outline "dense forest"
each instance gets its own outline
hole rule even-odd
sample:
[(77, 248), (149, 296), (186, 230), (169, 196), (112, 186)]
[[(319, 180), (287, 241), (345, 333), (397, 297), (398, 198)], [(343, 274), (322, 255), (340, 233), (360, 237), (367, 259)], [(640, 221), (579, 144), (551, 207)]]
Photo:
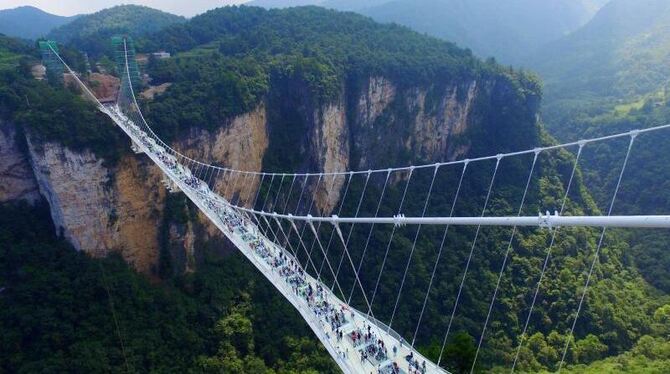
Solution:
[[(52, 228), (47, 207), (10, 204), (0, 206), (0, 244), (0, 283), (1, 369), (9, 372), (56, 371), (336, 372), (334, 364), (300, 317), (240, 254), (219, 257), (209, 252), (194, 274), (164, 275), (159, 285), (132, 271), (120, 258), (92, 259), (73, 250)], [(379, 25), (364, 17), (311, 7), (271, 11), (249, 7), (229, 7), (212, 11), (154, 34), (143, 28), (136, 33), (139, 50), (146, 52), (164, 49), (177, 54), (173, 59), (150, 60), (146, 70), (156, 83), (170, 82), (174, 84), (154, 101), (142, 103), (150, 121), (164, 137), (174, 140), (190, 128), (221, 126), (219, 120), (247, 112), (263, 101), (286, 95), (287, 81), (303, 82), (314, 107), (338, 99), (372, 75), (385, 75), (406, 92), (420, 84), (438, 88), (447, 82), (479, 77), (502, 83), (508, 93), (497, 104), (477, 106), (478, 115), (496, 120), (467, 133), (473, 145), (470, 156), (522, 149), (556, 141), (535, 123), (535, 110), (542, 94), (537, 76), (476, 59), (470, 52), (399, 26)], [(670, 239), (654, 232), (607, 231), (599, 264), (568, 355), (569, 372), (629, 371), (662, 373), (670, 364), (670, 256), (662, 254)], [(125, 145), (121, 133), (79, 97), (78, 91), (31, 80), (28, 61), (36, 58), (30, 47), (4, 37), (0, 43), (0, 116), (47, 140), (57, 140), (74, 149), (89, 148), (111, 163)], [(518, 368), (525, 372), (554, 371), (601, 231), (581, 228), (560, 230)], [(515, 235), (512, 252), (482, 354), (480, 369), (506, 371), (510, 365), (536, 280), (552, 235), (551, 231), (521, 230)], [(491, 228), (482, 230), (443, 364), (454, 372), (468, 372), (511, 229)], [(445, 327), (475, 229), (453, 227), (446, 238), (450, 250), (445, 253), (417, 341), (420, 351), (435, 360), (440, 353), (439, 332)], [(617, 142), (585, 152), (567, 203), (567, 214), (599, 214), (606, 210), (625, 147)], [(644, 189), (644, 184), (665, 185), (664, 163), (649, 163), (657, 155), (648, 138), (640, 138), (616, 210), (628, 215), (668, 205), (665, 196)], [(442, 232), (436, 228), (422, 228), (393, 328), (405, 336), (412, 336)], [(533, 216), (541, 209), (558, 209), (576, 156), (563, 151), (541, 155), (523, 212)], [(565, 132), (587, 136), (653, 125), (669, 118), (667, 101), (652, 101), (637, 109), (584, 121), (565, 124)], [(389, 317), (417, 227), (398, 228), (373, 312), (384, 321)], [(502, 163), (489, 206), (500, 215), (516, 213), (533, 156)], [(380, 215), (395, 215), (405, 186), (411, 192), (402, 213), (419, 215), (433, 174), (429, 169), (389, 186)], [(482, 209), (486, 186), (493, 174), (493, 162), (467, 170), (456, 214), (469, 215)], [(437, 173), (429, 214), (446, 210), (454, 197), (461, 169), (447, 166)], [(364, 260), (363, 286), (371, 293), (391, 227), (377, 228), (369, 244), (373, 250)], [(287, 159), (263, 160), (266, 168), (292, 171), (301, 155), (291, 140), (276, 136), (272, 148)], [(359, 262), (370, 226), (351, 227), (351, 254)], [(371, 181), (360, 215), (372, 215), (381, 193), (382, 180)], [(108, 33), (81, 35), (82, 43), (72, 41), (78, 49), (108, 43)], [(194, 209), (181, 194), (169, 202), (181, 214), (193, 214)], [(343, 217), (358, 210), (356, 198), (341, 200)], [(354, 272), (344, 267), (340, 282), (353, 289)], [(350, 197), (362, 193), (364, 178), (352, 180)], [(356, 291), (352, 304), (362, 307), (362, 294)], [(263, 193), (278, 194), (276, 186), (262, 186)], [(340, 261), (341, 249), (332, 252), (331, 262)], [(403, 162), (430, 161), (408, 155)], [(93, 122), (100, 131), (88, 131)]]
[(113, 35), (126, 34), (137, 36), (155, 32), (169, 25), (186, 21), (185, 18), (143, 6), (133, 5), (122, 5), (107, 9), (88, 15), (82, 16), (64, 25), (50, 31), (46, 37), (73, 46), (79, 50), (84, 51), (92, 57), (99, 57), (105, 53), (111, 53), (112, 49), (109, 40)]
[(23, 204), (0, 204), (0, 304), (0, 323), (3, 333), (0, 339), (0, 371), (24, 373), (38, 371), (71, 372), (195, 372), (260, 373), (335, 372), (334, 364), (290, 305), (263, 280), (262, 276), (239, 254), (210, 259), (196, 274), (181, 276), (157, 286), (131, 269), (117, 256), (95, 260), (75, 250), (54, 232), (47, 205), (41, 203), (34, 207)]
[[(530, 147), (537, 132), (534, 115), (540, 99), (539, 83), (533, 75), (500, 66), (493, 61), (480, 61), (469, 51), (396, 25), (380, 25), (362, 16), (314, 7), (308, 7), (269, 11), (259, 8), (242, 6), (216, 9), (138, 41), (138, 48), (149, 51), (163, 48), (174, 53), (179, 52), (175, 58), (150, 62), (147, 70), (156, 83), (173, 82), (169, 90), (146, 105), (146, 113), (158, 132), (169, 139), (193, 127), (208, 128), (218, 127), (225, 118), (252, 110), (262, 101), (272, 107), (274, 97), (287, 102), (286, 93), (298, 90), (292, 99), (299, 106), (315, 109), (339, 100), (352, 100), (370, 77), (381, 76), (391, 80), (403, 93), (396, 101), (397, 106), (418, 87), (428, 87), (427, 100), (429, 113), (439, 105), (440, 95), (448, 85), (475, 80), (490, 83), (497, 95), (488, 102), (477, 103), (481, 126), (470, 131), (494, 135), (490, 137), (473, 135), (473, 155)], [(404, 133), (403, 120), (409, 120), (413, 114), (398, 110), (388, 115), (398, 119), (385, 127), (397, 126), (397, 133)], [(413, 156), (388, 160), (396, 155), (384, 154), (387, 163), (406, 164)], [(297, 165), (277, 163), (266, 167), (276, 170), (295, 170)], [(285, 144), (278, 144), (279, 152), (296, 151)], [(286, 112), (272, 122), (286, 122)], [(500, 140), (495, 145), (487, 141), (493, 138)], [(303, 102), (298, 103), (300, 96), (307, 96)], [(534, 136), (521, 136), (530, 131)]]
[[(0, 119), (10, 122), (30, 130), (32, 134), (42, 141), (57, 141), (74, 150), (89, 149), (112, 164), (117, 159), (122, 145), (122, 136), (114, 127), (111, 121), (95, 109), (93, 105), (80, 96), (80, 92), (76, 89), (33, 79), (30, 66), (37, 60), (35, 47), (8, 37), (0, 36)], [(78, 55), (69, 49), (64, 49), (64, 55)], [(90, 126), (96, 126), (97, 131), (90, 131)]]

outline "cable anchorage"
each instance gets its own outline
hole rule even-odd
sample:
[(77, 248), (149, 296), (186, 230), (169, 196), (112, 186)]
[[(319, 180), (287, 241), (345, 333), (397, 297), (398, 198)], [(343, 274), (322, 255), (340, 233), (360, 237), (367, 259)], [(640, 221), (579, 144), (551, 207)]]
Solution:
[(405, 218), (406, 218), (404, 214), (399, 213), (399, 214), (393, 216), (394, 224), (395, 227), (402, 227), (406, 226)]
[(559, 218), (560, 216), (558, 212), (559, 211), (554, 211), (553, 215), (547, 210), (544, 216), (540, 211), (538, 214), (538, 221), (539, 219), (538, 225), (540, 228), (547, 229), (551, 230), (555, 228), (557, 228), (560, 226), (554, 226), (552, 218)]

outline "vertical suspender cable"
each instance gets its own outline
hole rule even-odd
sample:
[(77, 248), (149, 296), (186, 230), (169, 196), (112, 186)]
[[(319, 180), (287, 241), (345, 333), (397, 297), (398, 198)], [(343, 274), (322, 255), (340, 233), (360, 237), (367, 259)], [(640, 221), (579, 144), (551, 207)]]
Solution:
[[(326, 198), (328, 198), (332, 192), (333, 188), (334, 188), (336, 175), (333, 175), (331, 185), (328, 189)], [(314, 240), (312, 242), (310, 249), (310, 254), (311, 254), (313, 250), (316, 243), (318, 242), (319, 245), (321, 245), (319, 238), (315, 236)], [(320, 268), (317, 274), (317, 281), (321, 283), (321, 273), (322, 269)], [(319, 221), (316, 227), (316, 231), (318, 234), (318, 232), (321, 227), (322, 222), (320, 221)], [(321, 246), (321, 250), (325, 257), (325, 250)]]
[[(473, 373), (476, 366), (477, 359), (481, 348), (482, 343), (486, 333), (487, 328), (497, 296), (497, 295), (507, 262), (511, 251), (514, 238), (518, 228), (514, 226), (511, 233), (505, 255), (498, 276), (496, 285), (488, 310), (487, 314), (478, 343), (477, 349), (473, 360), (470, 373)], [(521, 216), (522, 211), (524, 206), (527, 194), (532, 178), (540, 151), (538, 150), (534, 155), (534, 156), (528, 177), (519, 207), (517, 217)]]
[[(354, 217), (358, 217), (360, 211), (361, 205), (365, 195), (370, 178), (371, 173), (372, 172), (368, 171), (362, 192), (360, 196)], [(335, 276), (337, 278), (341, 269), (341, 266), (345, 256), (344, 250), (340, 258)], [(355, 224), (352, 223), (345, 242), (345, 246), (348, 245), (351, 236), (354, 228)], [(345, 294), (341, 294), (343, 299), (346, 297)]]
[[(413, 347), (415, 342), (425, 309), (427, 302), (431, 289), (435, 276), (439, 261), (441, 257), (442, 253), (446, 240), (448, 232), (450, 226), (448, 224), (445, 228), (434, 266), (432, 271), (431, 276), (429, 283), (428, 288), (425, 295), (422, 307), (412, 340), (411, 345)], [(449, 217), (453, 217), (457, 200), (459, 196), (463, 180), (468, 163), (467, 162), (463, 164), (463, 168), (452, 204)]]
[[(445, 335), (444, 337), (437, 364), (439, 367), (442, 357), (448, 338), (460, 299), (469, 268), (472, 259), (475, 246), (482, 226), (478, 224), (470, 250), (464, 271), (454, 305), (452, 311)], [(500, 163), (502, 157), (498, 157), (495, 166), (493, 174), (491, 178), (483, 208), (480, 217), (484, 217), (485, 216), (492, 190)]]
[[(388, 240), (385, 252), (380, 269), (376, 282), (372, 297), (371, 298), (370, 307), (367, 313), (368, 316), (372, 313), (372, 309), (384, 269), (388, 256), (388, 255), (397, 227), (398, 226), (394, 225)], [(400, 215), (402, 211), (404, 204), (407, 192), (412, 178), (414, 169), (412, 167), (409, 172), (408, 179), (403, 191), (401, 199), (398, 210), (398, 215)]]
[(265, 211), (265, 209), (269, 195), (270, 195), (273, 184), (275, 177), (276, 176), (272, 175), (271, 181), (267, 192), (265, 197), (263, 201), (263, 205), (261, 207), (261, 211)]
[[(525, 321), (523, 329), (519, 339), (519, 343), (516, 352), (511, 371), (513, 373), (515, 369), (523, 343), (537, 298), (542, 281), (548, 265), (551, 253), (559, 228), (554, 228), (551, 238), (538, 281), (536, 285), (533, 297), (526, 320)], [(579, 147), (571, 173), (563, 196), (559, 215), (563, 214), (567, 200), (579, 162), (585, 143), (581, 143)]]
[[(574, 319), (566, 341), (561, 360), (559, 364), (558, 371), (560, 373), (566, 357), (569, 346), (573, 336), (575, 327), (584, 302), (595, 266), (598, 262), (600, 250), (602, 246), (607, 228), (603, 226), (599, 240), (587, 277)], [(614, 192), (608, 210), (607, 216), (611, 215), (621, 183), (629, 158), (633, 144), (638, 133), (632, 133), (630, 139), (627, 150)]]
[[(336, 214), (340, 215), (342, 211), (349, 189), (349, 188), (353, 174), (349, 172), (345, 189), (343, 196), (340, 201), (340, 205), (338, 209), (338, 213)], [(335, 230), (333, 229), (330, 236), (328, 243), (325, 250), (326, 255), (326, 257), (329, 252), (335, 232)], [(325, 263), (325, 259), (323, 259), (320, 268), (320, 273)]]
[[(376, 224), (372, 223), (368, 234), (362, 255), (355, 273), (360, 273), (369, 244), (371, 239), (372, 233)], [(388, 170), (385, 180), (376, 209), (374, 215), (375, 219), (377, 217), (383, 200), (388, 183), (391, 172)], [(348, 300), (347, 298), (347, 303), (350, 303), (355, 289), (355, 284), (352, 286), (350, 294)]]
[[(393, 321), (396, 313), (397, 309), (406, 279), (407, 275), (420, 233), (422, 225), (418, 225), (408, 259), (401, 283), (399, 288), (394, 307), (389, 323), (388, 328), (389, 332), (391, 330)], [(424, 217), (428, 207), (434, 184), (437, 175), (439, 170), (439, 164), (435, 166), (435, 167), (431, 181), (421, 214), (422, 219)]]

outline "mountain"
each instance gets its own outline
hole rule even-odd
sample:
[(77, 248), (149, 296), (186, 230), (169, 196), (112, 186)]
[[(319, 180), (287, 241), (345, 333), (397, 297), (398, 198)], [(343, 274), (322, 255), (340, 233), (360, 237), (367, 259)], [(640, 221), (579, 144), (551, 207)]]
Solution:
[(267, 8), (280, 8), (313, 5), (344, 11), (355, 11), (368, 8), (379, 5), (385, 4), (390, 2), (393, 0), (254, 0), (244, 4), (250, 6), (257, 6)]
[(586, 111), (611, 110), (612, 106), (626, 102), (638, 102), (642, 96), (659, 92), (663, 94), (670, 75), (670, 2), (663, 0), (614, 0), (599, 11), (588, 24), (571, 34), (541, 49), (526, 63), (529, 67), (539, 72), (545, 82), (546, 100), (546, 113), (550, 122), (559, 122), (559, 113), (569, 113), (576, 108)]
[(282, 8), (299, 6), (316, 5), (321, 5), (325, 0), (252, 0), (252, 1), (245, 3), (245, 5), (262, 7), (270, 9), (271, 8)]
[(59, 42), (70, 44), (89, 53), (93, 57), (100, 55), (103, 51), (108, 50), (109, 38), (114, 35), (121, 34), (127, 34), (133, 36), (140, 36), (157, 31), (169, 25), (184, 22), (186, 18), (143, 6), (131, 5), (120, 5), (91, 14), (80, 17), (74, 21), (53, 30), (46, 36)]
[[(174, 59), (157, 65), (153, 75), (158, 81), (173, 82), (173, 86), (152, 105), (162, 108), (156, 113), (172, 113), (155, 117), (156, 123), (172, 136), (192, 126), (218, 126), (220, 115), (236, 115), (256, 108), (258, 104), (273, 98), (277, 90), (295, 86), (300, 94), (287, 96), (277, 104), (277, 110), (290, 110), (285, 101), (298, 100), (294, 105), (316, 112), (282, 113), (304, 119), (300, 125), (308, 129), (320, 124), (308, 119), (335, 109), (343, 115), (348, 112), (345, 97), (361, 95), (377, 86), (389, 90), (390, 98), (400, 102), (418, 88), (429, 96), (412, 107), (415, 99), (407, 99), (406, 112), (389, 113), (387, 123), (407, 135), (420, 131), (423, 122), (430, 121), (436, 126), (451, 126), (445, 120), (440, 103), (453, 101), (447, 96), (456, 89), (460, 106), (471, 101), (481, 106), (480, 119), (470, 127), (473, 131), (480, 126), (496, 132), (505, 127), (515, 131), (532, 130), (534, 123), (532, 113), (540, 98), (536, 83), (526, 75), (510, 72), (498, 65), (480, 61), (469, 52), (450, 43), (426, 36), (397, 25), (381, 25), (366, 17), (315, 7), (300, 7), (269, 11), (256, 7), (241, 6), (214, 10), (196, 17), (184, 24), (174, 25), (146, 38), (142, 43), (150, 50), (163, 49), (172, 52), (186, 52), (194, 58)], [(449, 137), (452, 132), (444, 127), (443, 136), (430, 140), (398, 139), (396, 134), (373, 127), (388, 148), (374, 147), (374, 143), (365, 144), (365, 139), (374, 135), (368, 133), (355, 144), (341, 144), (346, 151), (341, 160), (328, 161), (329, 166), (362, 168), (385, 165), (392, 161), (386, 153), (394, 154), (402, 164), (416, 159), (433, 160), (453, 157), (457, 151)], [(509, 92), (520, 97), (510, 98), (517, 106), (510, 117), (490, 117), (496, 109), (484, 109), (496, 96), (505, 94), (504, 87), (516, 85), (528, 86), (527, 95), (515, 89)], [(296, 154), (295, 159), (303, 160), (303, 165), (275, 164), (277, 168), (295, 167), (310, 169), (324, 169), (318, 150), (305, 143), (312, 154)], [(492, 147), (514, 148), (533, 139), (501, 134), (500, 142)], [(340, 134), (370, 131), (362, 122), (336, 123)], [(186, 70), (192, 61), (204, 61), (192, 67), (199, 70), (197, 84)], [(391, 102), (384, 102), (368, 120), (373, 122)], [(484, 143), (467, 148), (474, 152), (490, 151)], [(234, 84), (238, 89), (221, 95), (220, 87)], [(408, 125), (407, 114), (420, 110)], [(464, 113), (456, 122), (467, 121), (469, 117)], [(206, 102), (196, 98), (204, 93), (209, 98)], [(523, 121), (523, 126), (512, 126), (516, 120)], [(400, 149), (409, 142), (414, 149)], [(362, 155), (352, 159), (348, 153)], [(415, 129), (407, 132), (407, 125)]]
[[(614, 0), (607, 5), (584, 27), (539, 51), (528, 63), (539, 72), (545, 82), (542, 115), (548, 129), (554, 136), (563, 141), (603, 136), (670, 123), (670, 97), (667, 93), (670, 73), (670, 2), (661, 0)], [(667, 166), (670, 162), (666, 154), (655, 150), (670, 148), (670, 133), (662, 131), (650, 136), (641, 136), (637, 141), (627, 169), (635, 171), (636, 177), (628, 176), (622, 180), (617, 206), (633, 214), (662, 214), (670, 204), (670, 195), (667, 185), (670, 175)], [(663, 232), (635, 232), (628, 239), (635, 264), (651, 285), (670, 293), (670, 280), (667, 275), (670, 268), (670, 258), (660, 248), (666, 248), (670, 237)], [(620, 155), (616, 150), (607, 147), (584, 153), (582, 168), (593, 195), (601, 200), (609, 196), (616, 177), (612, 172), (620, 163)]]
[(355, 11), (367, 15), (380, 22), (392, 22), (407, 26), (415, 30), (451, 41), (464, 48), (469, 48), (478, 55), (484, 57), (493, 57), (506, 63), (520, 64), (526, 56), (542, 45), (561, 37), (586, 23), (601, 6), (609, 0), (509, 0), (505, 1), (485, 0), (373, 0), (362, 1), (342, 0), (314, 0), (296, 1), (274, 0), (256, 0), (247, 4), (268, 7), (282, 7), (304, 5), (316, 5), (339, 10)]
[(574, 30), (588, 21), (593, 14), (595, 2), (579, 0), (509, 0), (505, 1), (489, 0), (398, 0), (360, 10), (360, 12), (382, 22), (395, 22), (429, 34), (449, 40), (465, 48), (470, 48), (478, 55), (484, 57), (494, 57), (502, 62), (517, 64), (521, 62), (525, 56), (535, 49)]
[(71, 22), (80, 16), (65, 17), (48, 13), (31, 6), (22, 6), (17, 8), (0, 10), (0, 33), (10, 36), (28, 39), (35, 39), (39, 37), (47, 35), (53, 29), (64, 25)]

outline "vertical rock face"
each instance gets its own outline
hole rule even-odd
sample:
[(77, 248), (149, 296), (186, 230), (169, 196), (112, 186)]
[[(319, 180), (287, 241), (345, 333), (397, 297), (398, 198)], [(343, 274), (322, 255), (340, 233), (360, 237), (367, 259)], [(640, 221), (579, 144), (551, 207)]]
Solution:
[(114, 218), (110, 229), (117, 233), (113, 238), (114, 242), (111, 248), (118, 248), (125, 259), (139, 269), (147, 273), (157, 263), (159, 252), (159, 232), (162, 222), (166, 190), (160, 183), (163, 177), (160, 169), (145, 158), (128, 155), (122, 159), (112, 172), (114, 174), (113, 195), (111, 210)]
[[(239, 170), (257, 171), (262, 169), (263, 158), (268, 147), (269, 141), (266, 110), (264, 105), (259, 105), (255, 110), (230, 120), (214, 132), (200, 129), (193, 129), (188, 137), (177, 142), (177, 148), (193, 158)], [(246, 176), (232, 175), (228, 177), (221, 172), (215, 176), (217, 181), (216, 190), (221, 193), (226, 192), (229, 199), (239, 196), (240, 200), (246, 203), (251, 200), (261, 178), (254, 176)]]
[(103, 256), (112, 251), (119, 251), (124, 258), (138, 270), (149, 272), (156, 262), (159, 250), (158, 235), (165, 191), (160, 186), (160, 172), (157, 167), (138, 160), (132, 156), (124, 156), (113, 169), (109, 169), (89, 151), (74, 152), (57, 143), (41, 143), (28, 136), (28, 146), (33, 170), (40, 192), (50, 205), (52, 218), (57, 231), (70, 241), (74, 247), (95, 256)]
[(370, 77), (368, 85), (360, 94), (357, 106), (357, 117), (356, 122), (361, 124), (372, 125), (388, 106), (392, 103), (396, 96), (397, 90), (394, 84), (389, 80), (383, 77)]
[(416, 100), (408, 105), (417, 113), (414, 119), (411, 134), (406, 143), (407, 149), (421, 159), (438, 161), (452, 159), (465, 153), (468, 148), (460, 149), (453, 147), (450, 141), (456, 136), (463, 134), (467, 127), (475, 96), (477, 85), (476, 80), (459, 86), (448, 86), (442, 92), (439, 98), (439, 104), (434, 108), (427, 108), (425, 91), (413, 96)]
[(39, 190), (29, 162), (24, 152), (22, 152), (17, 141), (18, 139), (15, 127), (9, 124), (0, 121), (0, 202), (4, 202), (14, 200), (25, 200), (29, 202), (34, 202), (39, 199)]
[[(264, 163), (278, 155), (272, 149), (273, 131), (286, 125), (292, 139), (287, 147), (285, 138), (278, 143), (284, 152), (295, 152), (301, 163), (299, 168), (327, 172), (396, 166), (406, 164), (414, 160), (447, 161), (463, 155), (470, 150), (470, 140), (463, 136), (469, 128), (485, 120), (476, 115), (478, 101), (489, 102), (495, 95), (493, 82), (469, 80), (427, 87), (400, 87), (384, 77), (370, 77), (360, 88), (345, 88), (341, 97), (328, 103), (316, 105), (300, 82), (260, 104), (252, 112), (222, 121), (216, 130), (193, 129), (175, 142), (175, 147), (193, 158), (235, 169), (254, 171), (264, 170)], [(139, 271), (153, 274), (163, 271), (161, 257), (167, 253), (174, 273), (195, 270), (198, 247), (228, 249), (225, 239), (203, 214), (187, 214), (186, 221), (173, 222), (165, 209), (169, 204), (159, 168), (143, 155), (124, 153), (112, 167), (88, 151), (74, 152), (58, 143), (41, 142), (27, 135), (27, 152), (17, 145), (17, 133), (11, 126), (0, 126), (0, 202), (19, 199), (34, 201), (42, 194), (50, 205), (53, 220), (58, 230), (78, 249), (99, 257), (116, 250)], [(314, 199), (314, 214), (329, 215), (337, 208), (347, 180), (346, 174), (335, 177), (310, 178), (308, 189)], [(221, 173), (211, 176), (216, 182), (215, 189), (231, 201), (248, 205), (254, 200), (261, 178), (255, 175)]]
[[(414, 160), (438, 161), (452, 159), (466, 153), (468, 149), (467, 145), (456, 146), (455, 138), (464, 133), (470, 124), (475, 100), (479, 93), (477, 81), (456, 82), (440, 87), (424, 87), (406, 88), (401, 91), (390, 81), (382, 77), (372, 77), (359, 95), (357, 105), (354, 109), (356, 122), (351, 124), (353, 136), (354, 152), (358, 157), (356, 167), (360, 169), (385, 167)], [(389, 159), (389, 155), (397, 155), (397, 160)]]
[[(435, 161), (450, 160), (469, 152), (468, 142), (456, 139), (472, 124), (474, 106), (477, 96), (488, 92), (480, 93), (478, 81), (472, 80), (432, 87), (399, 88), (390, 80), (384, 77), (370, 77), (358, 91), (344, 95), (333, 102), (314, 107), (306, 103), (304, 90), (293, 94), (294, 107), (298, 110), (307, 130), (307, 136), (293, 148), (305, 162), (303, 166), (313, 171), (330, 172), (356, 169), (381, 168), (406, 164), (414, 160)], [(314, 199), (315, 208), (319, 214), (331, 214), (339, 201), (343, 186), (346, 182), (346, 176), (311, 178), (309, 189)]]
[[(312, 144), (311, 148), (320, 170), (324, 172), (330, 172), (348, 170), (350, 149), (349, 142), (349, 132), (346, 123), (344, 104), (332, 104), (315, 113), (315, 124), (310, 139)], [(324, 177), (315, 192), (315, 204), (318, 212), (328, 214), (334, 209), (339, 199), (339, 193), (345, 181), (344, 177), (336, 178), (330, 177)]]
[[(169, 245), (167, 249), (174, 265), (183, 271), (194, 270), (195, 221), (183, 225), (164, 221), (166, 191), (162, 183), (163, 176), (159, 168), (144, 156), (125, 153), (112, 168), (90, 151), (74, 152), (61, 144), (53, 142), (43, 142), (26, 134), (27, 151), (21, 152), (17, 142), (15, 128), (2, 124), (0, 136), (0, 202), (21, 199), (36, 201), (42, 195), (49, 204), (56, 231), (61, 234), (77, 249), (95, 256), (104, 256), (115, 250), (138, 270), (147, 273), (155, 273), (161, 250), (161, 230), (165, 227)], [(260, 170), (268, 141), (265, 107), (261, 105), (254, 111), (232, 119), (214, 133), (195, 131), (180, 142), (179, 147), (194, 157), (244, 170)], [(243, 202), (250, 200), (259, 182), (258, 177), (236, 180), (237, 188), (228, 188), (229, 198), (239, 195)], [(205, 236), (221, 239), (220, 234), (203, 215), (197, 215), (197, 224), (203, 227)], [(221, 191), (230, 181), (221, 179)]]
[(57, 143), (46, 143), (40, 144), (28, 137), (28, 144), (34, 173), (38, 183), (40, 191), (50, 205), (52, 218), (58, 232), (62, 233), (76, 248), (97, 255), (102, 255), (105, 249), (111, 246), (109, 227), (110, 227), (111, 210), (101, 210), (101, 207), (111, 207), (111, 193), (104, 186), (109, 183), (109, 174), (107, 169), (102, 166), (102, 160), (97, 160), (91, 152), (75, 153)]

